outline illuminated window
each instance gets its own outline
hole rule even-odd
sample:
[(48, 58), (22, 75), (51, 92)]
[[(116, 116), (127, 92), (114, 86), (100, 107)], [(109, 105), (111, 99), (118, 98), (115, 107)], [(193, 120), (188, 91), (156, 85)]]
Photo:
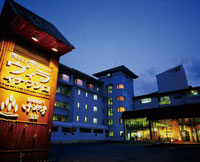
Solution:
[(117, 87), (115, 88), (120, 89), (125, 89), (125, 88), (124, 84), (117, 84)]
[(80, 119), (79, 115), (77, 115), (76, 119), (77, 123)]
[(54, 105), (56, 106), (54, 107), (58, 107), (68, 109), (69, 108), (69, 104), (66, 102), (58, 101), (56, 100)]
[(97, 101), (97, 95), (95, 93), (93, 97), (95, 101), (96, 99)]
[(107, 77), (111, 77), (111, 73), (107, 73)]
[(112, 105), (113, 104), (112, 97), (108, 97), (108, 105)]
[(88, 97), (88, 92), (86, 92), (85, 96)]
[(190, 90), (189, 92), (189, 96), (198, 96), (199, 94), (197, 90)]
[(108, 123), (109, 127), (111, 125), (113, 125), (113, 119), (108, 119)]
[(117, 112), (122, 112), (126, 111), (126, 108), (124, 107), (118, 107), (117, 110)]
[(86, 83), (86, 87), (90, 89), (94, 89), (94, 85), (90, 83)]
[(87, 117), (85, 117), (85, 123), (87, 123)]
[(93, 123), (96, 124), (97, 124), (97, 118), (93, 118)]
[(108, 116), (113, 116), (113, 109), (112, 108), (108, 108)]
[(82, 94), (81, 93), (81, 90), (79, 88), (78, 90), (78, 95)]
[(125, 101), (125, 99), (126, 101), (125, 96), (117, 96), (117, 101)]
[(77, 108), (80, 108), (80, 102), (77, 102)]
[(109, 136), (112, 137), (114, 136), (114, 132), (112, 130), (110, 133), (109, 131)]
[(69, 82), (70, 81), (70, 77), (69, 76), (65, 74), (61, 74), (60, 77), (62, 80)]
[(94, 112), (97, 112), (97, 106), (94, 106), (93, 109)]
[(108, 93), (112, 93), (112, 85), (108, 85), (107, 89), (108, 87)]
[(88, 106), (89, 105), (85, 104), (85, 108), (87, 111)]
[(67, 116), (60, 115), (54, 114), (53, 117), (54, 122), (55, 121), (59, 121), (66, 122), (67, 120)]
[(79, 79), (75, 78), (74, 80), (74, 84), (76, 84), (82, 86), (83, 85), (83, 81)]
[(169, 96), (162, 96), (164, 97), (160, 97), (160, 101), (159, 104), (161, 105), (166, 104), (170, 104), (171, 103), (170, 98)]
[(57, 86), (56, 93), (58, 94), (67, 95), (65, 96), (70, 96), (70, 91), (60, 86), (58, 88)]
[(99, 88), (97, 88), (97, 91), (99, 91)]
[(141, 104), (150, 103), (152, 102), (152, 99), (150, 98), (143, 98), (145, 99), (141, 99), (140, 102)]
[(123, 133), (124, 135), (123, 131), (120, 131), (120, 137), (123, 137)]
[(119, 124), (123, 124), (123, 119), (121, 117), (119, 120)]

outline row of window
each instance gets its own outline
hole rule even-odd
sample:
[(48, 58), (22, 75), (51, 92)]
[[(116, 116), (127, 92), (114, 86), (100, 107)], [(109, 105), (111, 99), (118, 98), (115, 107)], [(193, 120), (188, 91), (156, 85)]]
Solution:
[[(113, 119), (108, 119), (108, 124), (109, 126), (113, 125)], [(123, 119), (120, 118), (119, 120), (119, 124), (123, 124)]]
[[(68, 82), (70, 81), (70, 76), (65, 74), (60, 74), (59, 79), (61, 79)], [(74, 78), (74, 84), (78, 85), (83, 86), (83, 80), (82, 80), (78, 78)], [(87, 82), (86, 83), (86, 87), (90, 89), (93, 89), (94, 91), (95, 87), (94, 84)], [(98, 91), (98, 88), (97, 89)]]
[[(119, 101), (125, 101), (126, 99), (126, 97), (124, 96), (117, 96), (116, 100)], [(108, 97), (108, 105), (112, 105), (113, 103), (113, 98), (112, 97)]]
[(68, 122), (67, 121), (67, 116), (60, 115), (54, 114), (53, 116), (53, 120), (56, 121)]
[[(116, 89), (125, 89), (125, 88), (124, 84), (117, 84), (116, 87)], [(112, 85), (108, 85), (107, 89), (108, 93), (112, 93), (113, 87)]]
[(70, 96), (70, 91), (62, 87), (58, 86), (56, 90), (56, 93), (59, 94)]
[[(170, 96), (163, 96), (159, 98), (159, 104), (161, 105), (166, 104), (170, 104), (171, 103)], [(144, 99), (140, 99), (140, 102), (141, 104), (150, 103), (152, 102), (152, 98), (142, 98)], [(192, 90), (188, 92), (188, 96), (199, 96), (199, 94), (197, 90)], [(174, 99), (179, 99), (182, 97), (180, 96), (174, 96)]]
[[(98, 98), (98, 97), (95, 93), (93, 96), (94, 101), (95, 100), (99, 99)], [(80, 97), (81, 93), (81, 90), (79, 88), (78, 90), (78, 94)], [(87, 99), (88, 95), (88, 92), (85, 92), (85, 96)]]
[[(114, 132), (112, 131), (109, 132), (109, 137), (113, 137), (114, 136)], [(123, 137), (124, 135), (123, 131), (120, 131), (120, 137)]]
[[(93, 106), (93, 111), (96, 112), (97, 112), (98, 109), (97, 106)], [(80, 102), (77, 102), (77, 108), (80, 108)], [(88, 105), (86, 103), (85, 105), (85, 109), (87, 110), (88, 109)]]
[[(97, 120), (98, 122), (97, 118), (93, 118), (93, 124), (97, 124)], [(76, 121), (79, 122), (80, 120), (80, 116), (78, 114), (76, 117)], [(87, 123), (88, 122), (88, 118), (86, 117), (84, 117), (84, 122)]]
[[(117, 112), (122, 112), (126, 111), (126, 108), (124, 107), (118, 107), (117, 110)], [(108, 108), (108, 116), (113, 116), (113, 108)]]
[(54, 105), (56, 106), (54, 107), (59, 107), (67, 109), (69, 108), (69, 103), (65, 102), (59, 101), (56, 100)]

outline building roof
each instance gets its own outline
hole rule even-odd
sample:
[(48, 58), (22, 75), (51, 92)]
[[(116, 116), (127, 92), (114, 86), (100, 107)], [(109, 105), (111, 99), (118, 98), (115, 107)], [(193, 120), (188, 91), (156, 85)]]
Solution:
[(200, 103), (196, 104), (187, 104), (175, 106), (171, 106), (158, 108), (149, 109), (133, 111), (129, 111), (123, 112), (122, 117), (124, 119), (131, 119), (142, 118), (146, 117), (151, 120), (171, 119), (184, 118), (189, 118), (200, 117), (200, 108), (199, 110)]
[(193, 90), (200, 89), (200, 86), (196, 86), (196, 87), (189, 86), (187, 89), (183, 89), (171, 91), (159, 93), (159, 91), (158, 91), (151, 93), (143, 95), (133, 97), (132, 99), (135, 100), (133, 99), (138, 99), (146, 97), (151, 97), (155, 96), (168, 95), (174, 93), (178, 93), (187, 92), (189, 90)]
[(80, 79), (87, 79), (92, 82), (97, 84), (102, 85), (103, 83), (103, 82), (97, 79), (82, 72), (73, 68), (71, 68), (67, 66), (60, 63), (59, 66), (59, 71), (65, 72), (69, 74), (71, 74), (77, 77), (80, 77)]
[(122, 66), (115, 67), (104, 71), (93, 74), (93, 76), (98, 77), (104, 76), (108, 74), (109, 73), (119, 72), (120, 71), (128, 75), (133, 79), (135, 79), (139, 77), (131, 71), (126, 67), (124, 65), (120, 65)]
[[(27, 40), (31, 41), (31, 42), (40, 46), (52, 52), (52, 50), (51, 49), (57, 45), (58, 52), (57, 53), (61, 55), (70, 51), (75, 48), (74, 47), (59, 31), (54, 25), (39, 16), (25, 8), (20, 5), (12, 0), (6, 0), (2, 11), (1, 18), (2, 24), (6, 22), (6, 25), (14, 31), (14, 33), (18, 35)], [(31, 38), (35, 35), (37, 31), (38, 38), (38, 42), (34, 42)]]

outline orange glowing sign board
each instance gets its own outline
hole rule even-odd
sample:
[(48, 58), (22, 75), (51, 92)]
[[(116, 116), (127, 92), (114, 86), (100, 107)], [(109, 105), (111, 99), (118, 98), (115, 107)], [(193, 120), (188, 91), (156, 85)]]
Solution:
[(9, 118), (22, 121), (36, 121), (42, 123), (48, 123), (48, 116), (50, 101), (51, 90), (52, 78), (51, 80), (53, 69), (49, 67), (37, 62), (30, 59), (24, 56), (11, 52), (7, 51), (7, 56), (4, 61), (0, 75), (0, 118)]

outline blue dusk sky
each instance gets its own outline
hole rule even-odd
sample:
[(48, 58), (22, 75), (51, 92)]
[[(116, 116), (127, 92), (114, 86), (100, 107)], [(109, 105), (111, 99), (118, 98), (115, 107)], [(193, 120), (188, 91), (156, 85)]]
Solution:
[[(135, 95), (140, 95), (153, 92), (157, 90), (156, 78), (155, 75), (180, 64), (184, 66), (188, 80), (189, 85), (196, 86), (200, 86), (200, 0), (15, 0), (21, 5), (47, 20), (56, 26), (67, 39), (74, 45), (76, 49), (60, 58), (60, 62), (70, 67), (72, 67), (90, 75), (97, 72), (111, 68), (115, 66), (124, 65), (140, 77), (134, 81), (135, 89), (134, 87)], [(4, 0), (0, 0), (0, 10), (2, 9)]]

